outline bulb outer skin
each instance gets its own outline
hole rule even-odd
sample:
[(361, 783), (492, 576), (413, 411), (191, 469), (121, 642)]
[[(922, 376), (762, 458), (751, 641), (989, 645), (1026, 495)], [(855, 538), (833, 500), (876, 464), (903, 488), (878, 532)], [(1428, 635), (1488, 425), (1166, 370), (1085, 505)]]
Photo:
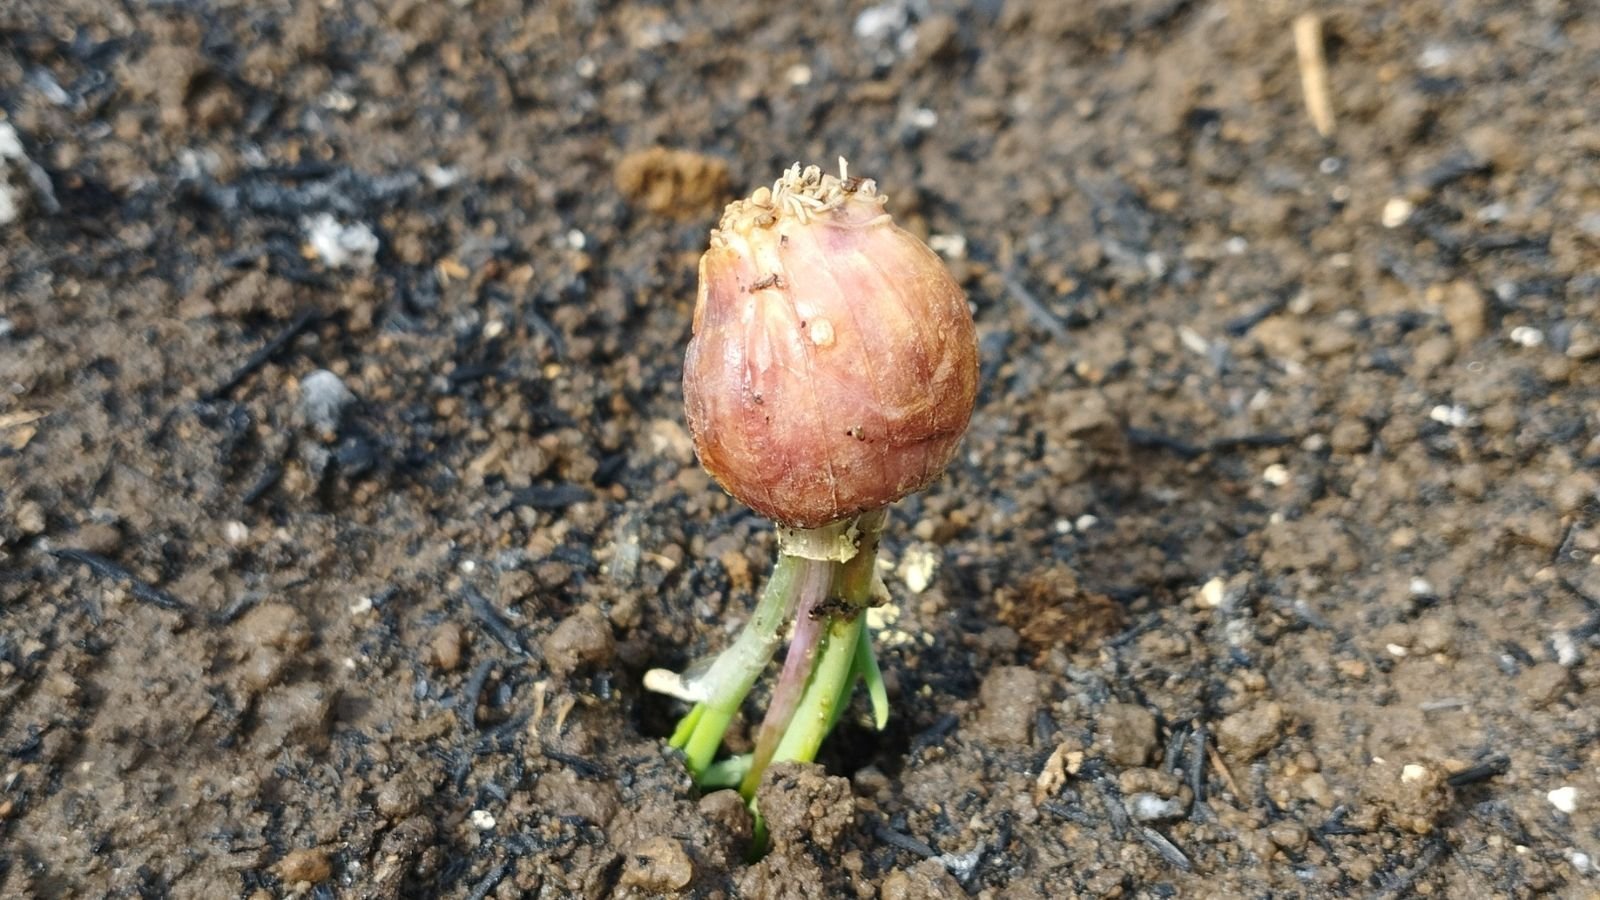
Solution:
[(703, 467), (735, 498), (784, 526), (814, 528), (892, 503), (934, 481), (948, 465), (970, 420), (977, 392), (978, 356), (974, 323), (964, 294), (933, 250), (892, 222), (872, 181), (838, 178), (795, 166), (776, 185), (730, 205), (699, 264), (699, 289), (685, 365), (684, 388), (688, 426)]

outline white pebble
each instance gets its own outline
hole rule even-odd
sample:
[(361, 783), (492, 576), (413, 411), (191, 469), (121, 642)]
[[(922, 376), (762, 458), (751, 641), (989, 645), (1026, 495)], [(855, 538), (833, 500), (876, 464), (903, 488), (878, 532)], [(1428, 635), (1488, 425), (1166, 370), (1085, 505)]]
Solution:
[(813, 75), (811, 68), (803, 64), (795, 64), (786, 71), (786, 79), (791, 86), (800, 87), (807, 85), (811, 82)]
[(1476, 216), (1479, 221), (1487, 223), (1497, 223), (1503, 220), (1510, 212), (1509, 207), (1504, 202), (1495, 202), (1484, 206), (1476, 212)]
[(1572, 865), (1581, 873), (1588, 873), (1594, 865), (1592, 859), (1588, 854), (1574, 850), (1569, 852), (1568, 858)]
[(235, 520), (230, 520), (223, 524), (223, 536), (227, 543), (233, 546), (241, 545), (248, 537), (249, 533), (248, 527), (242, 522)]
[(27, 160), (18, 133), (9, 123), (0, 122), (0, 225), (7, 225), (21, 216), (23, 199), (20, 191), (8, 185), (8, 170), (12, 162), (26, 166)]
[(350, 613), (357, 616), (365, 614), (373, 609), (373, 602), (371, 596), (363, 596), (359, 598), (348, 607)]
[(1402, 767), (1401, 778), (1402, 782), (1408, 784), (1418, 783), (1427, 777), (1428, 771), (1424, 766), (1417, 764), (1409, 764)]
[(1430, 43), (1424, 47), (1417, 60), (1419, 67), (1426, 69), (1439, 69), (1445, 67), (1455, 58), (1456, 54), (1452, 48), (1443, 45)]
[(428, 164), (423, 169), (424, 176), (431, 186), (436, 189), (446, 189), (457, 183), (461, 176), (461, 171), (454, 167), (447, 167), (436, 164)]
[(1095, 516), (1091, 514), (1084, 514), (1077, 518), (1074, 524), (1077, 531), (1086, 531), (1094, 527), (1099, 523), (1099, 519)]
[(21, 160), (26, 156), (19, 135), (13, 126), (7, 123), (0, 122), (0, 159), (9, 160)]
[(1583, 660), (1576, 641), (1571, 631), (1561, 631), (1553, 634), (1551, 640), (1559, 664), (1569, 669)]
[(936, 546), (919, 542), (911, 545), (904, 551), (898, 573), (908, 589), (914, 594), (921, 594), (931, 585), (940, 563), (940, 551)]
[(1186, 325), (1179, 328), (1178, 333), (1180, 341), (1187, 349), (1196, 354), (1204, 356), (1209, 354), (1211, 347), (1210, 343), (1196, 331)]
[(1410, 579), (1409, 586), (1409, 590), (1412, 595), (1426, 597), (1431, 596), (1435, 596), (1435, 588), (1429, 580), (1423, 577), (1417, 576)]
[(1512, 342), (1526, 348), (1534, 348), (1543, 344), (1545, 337), (1541, 330), (1527, 326), (1517, 326), (1511, 330), (1509, 337)]
[(469, 819), (472, 825), (478, 829), (485, 831), (492, 830), (496, 825), (496, 820), (494, 816), (486, 810), (480, 809), (473, 809), (469, 815)]
[(1393, 197), (1386, 202), (1381, 213), (1381, 223), (1386, 228), (1393, 229), (1404, 225), (1410, 218), (1414, 211), (1414, 206), (1410, 201), (1400, 197)]
[(1387, 652), (1394, 657), (1401, 658), (1408, 656), (1408, 649), (1398, 644), (1390, 643), (1385, 645)]
[(1204, 584), (1197, 595), (1197, 605), (1202, 608), (1213, 609), (1221, 606), (1224, 600), (1225, 584), (1221, 577), (1214, 577)]
[(331, 267), (364, 269), (372, 267), (380, 245), (379, 240), (369, 226), (364, 223), (344, 224), (327, 212), (302, 220), (302, 225), (312, 249), (323, 263)]
[(1558, 811), (1569, 814), (1576, 810), (1577, 790), (1569, 785), (1551, 790), (1547, 794), (1547, 799)]
[(319, 99), (320, 104), (325, 108), (340, 113), (349, 112), (357, 106), (357, 100), (348, 93), (337, 90), (330, 90), (323, 93)]
[(346, 407), (357, 398), (336, 374), (325, 369), (318, 369), (305, 376), (300, 383), (300, 408), (308, 426), (320, 433), (337, 433)]
[(1275, 463), (1268, 466), (1262, 473), (1262, 480), (1266, 483), (1275, 487), (1281, 487), (1289, 483), (1291, 476), (1289, 470), (1284, 465)]
[(1458, 404), (1454, 405), (1440, 404), (1430, 409), (1429, 418), (1433, 421), (1454, 428), (1461, 427), (1467, 424), (1469, 420), (1469, 414), (1465, 407)]
[[(19, 218), (20, 214), (21, 204), (16, 194), (4, 181), (0, 179), (0, 226), (7, 225)], [(5, 173), (0, 168), (0, 177)]]
[(906, 7), (903, 3), (888, 2), (869, 7), (859, 14), (854, 22), (853, 30), (857, 38), (866, 42), (880, 42), (892, 35), (907, 28), (909, 23)]
[(1152, 793), (1140, 792), (1129, 797), (1125, 805), (1129, 814), (1134, 820), (1142, 822), (1158, 821), (1176, 818), (1184, 814), (1186, 807), (1176, 798), (1164, 798)]
[(946, 259), (964, 259), (967, 254), (967, 238), (962, 234), (934, 234), (929, 237), (928, 241), (929, 247)]

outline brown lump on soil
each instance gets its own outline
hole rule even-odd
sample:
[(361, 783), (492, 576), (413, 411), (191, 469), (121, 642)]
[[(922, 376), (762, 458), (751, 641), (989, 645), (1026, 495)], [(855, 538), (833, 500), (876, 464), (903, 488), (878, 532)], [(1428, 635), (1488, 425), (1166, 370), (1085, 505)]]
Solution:
[(1056, 565), (1040, 571), (1024, 575), (1014, 584), (1001, 585), (995, 596), (997, 618), (1017, 631), (1025, 644), (1035, 653), (1044, 654), (1057, 647), (1080, 645), (1114, 632), (1124, 620), (1123, 609), (1107, 596), (1082, 589), (1075, 574), (1066, 566)]
[(1028, 744), (1037, 712), (1042, 701), (1042, 680), (1037, 672), (1024, 667), (1014, 666), (1000, 666), (985, 677), (980, 692), (977, 736), (998, 746), (1024, 746)]
[(615, 653), (616, 645), (609, 620), (594, 606), (583, 606), (568, 616), (544, 642), (544, 651), (551, 670), (557, 674), (569, 674), (583, 667), (598, 668), (609, 662)]
[(1284, 728), (1286, 717), (1282, 705), (1276, 702), (1267, 701), (1230, 715), (1222, 720), (1217, 729), (1218, 746), (1229, 758), (1246, 763), (1266, 752), (1280, 740)]
[(664, 894), (678, 891), (688, 886), (694, 877), (693, 861), (680, 842), (670, 837), (659, 836), (648, 839), (639, 845), (624, 850), (625, 861), (621, 878), (621, 885), (655, 894)]
[(319, 884), (332, 876), (332, 864), (326, 852), (317, 848), (293, 850), (273, 866), (274, 870), (286, 883), (293, 884), (300, 883)]
[(628, 153), (616, 164), (615, 179), (618, 189), (624, 196), (653, 213), (688, 217), (709, 211), (727, 196), (729, 189), (729, 171), (725, 161), (708, 155), (658, 146)]
[(969, 896), (960, 884), (938, 860), (928, 859), (904, 869), (898, 869), (886, 875), (879, 893), (880, 900), (955, 900)]
[(1143, 766), (1151, 758), (1156, 746), (1156, 719), (1150, 711), (1142, 707), (1116, 702), (1106, 704), (1101, 710), (1096, 725), (1097, 746), (1114, 764), (1131, 767)]

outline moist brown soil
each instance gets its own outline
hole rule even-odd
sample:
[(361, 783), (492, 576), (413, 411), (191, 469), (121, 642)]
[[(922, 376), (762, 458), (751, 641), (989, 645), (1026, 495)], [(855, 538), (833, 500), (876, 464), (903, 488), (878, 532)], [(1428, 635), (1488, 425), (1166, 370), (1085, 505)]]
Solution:
[[(13, 0), (0, 5), (0, 107), (23, 152), (0, 162), (17, 220), (0, 227), (0, 897), (46, 897), (1095, 896), (1592, 896), (1600, 882), (1600, 180), (1600, 19), (1586, 2), (1347, 3), (1322, 9), (1333, 134), (1312, 129), (1291, 34), (1302, 2), (1142, 0), (879, 4), (375, 2), (137, 3)], [(982, 344), (983, 393), (963, 452), (941, 483), (898, 506), (884, 544), (896, 606), (878, 634), (895, 716), (877, 734), (860, 699), (815, 766), (776, 770), (765, 795), (775, 850), (749, 865), (750, 820), (731, 794), (699, 795), (663, 739), (680, 707), (639, 687), (647, 667), (680, 666), (726, 645), (773, 558), (771, 529), (718, 492), (692, 458), (678, 384), (699, 253), (721, 204), (799, 160), (829, 165), (840, 154), (881, 184), (898, 219), (940, 248), (972, 297)]]

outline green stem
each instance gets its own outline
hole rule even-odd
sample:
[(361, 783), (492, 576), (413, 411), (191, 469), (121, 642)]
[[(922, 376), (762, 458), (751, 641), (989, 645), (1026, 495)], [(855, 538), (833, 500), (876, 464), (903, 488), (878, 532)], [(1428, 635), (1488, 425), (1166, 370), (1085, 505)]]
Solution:
[(790, 724), (812, 673), (826, 628), (819, 606), (827, 599), (835, 564), (825, 563), (825, 569), (818, 571), (816, 580), (804, 582), (797, 608), (796, 623), (791, 636), (789, 649), (778, 680), (773, 689), (767, 712), (759, 728), (751, 763), (743, 788), (747, 797), (753, 793), (762, 773), (771, 760)]
[(861, 629), (855, 666), (868, 692), (876, 729), (880, 731), (886, 727), (889, 716), (889, 707), (887, 691), (877, 659), (870, 629)]
[[(740, 789), (745, 798), (753, 798), (767, 766), (774, 761), (811, 761), (849, 699), (855, 680), (864, 672), (856, 665), (865, 626), (863, 611), (870, 605), (876, 574), (877, 549), (884, 516), (881, 512), (861, 517), (860, 541), (853, 556), (844, 562), (833, 564), (832, 595), (843, 603), (843, 611), (828, 614), (824, 623), (803, 619), (797, 625), (789, 660), (774, 691), (773, 706), (760, 734), (750, 768)], [(810, 611), (802, 600), (801, 616)]]
[[(682, 675), (661, 669), (647, 672), (644, 686), (694, 703), (670, 737), (671, 746), (684, 750), (688, 770), (701, 785), (738, 783), (744, 796), (751, 799), (770, 760), (811, 761), (847, 705), (856, 680), (865, 681), (879, 729), (887, 720), (887, 700), (863, 615), (881, 587), (876, 575), (877, 547), (887, 510), (878, 510), (818, 529), (780, 529), (778, 561), (750, 619), (732, 644), (707, 665), (697, 666)], [(789, 654), (752, 754), (715, 763), (726, 731), (781, 640), (781, 630), (800, 608)]]
[(760, 673), (765, 669), (781, 639), (781, 630), (792, 614), (804, 582), (817, 579), (817, 570), (827, 568), (827, 564), (781, 554), (751, 617), (733, 643), (715, 658), (707, 669), (678, 676), (669, 672), (651, 672), (657, 687), (674, 694), (699, 700), (680, 722), (671, 739), (671, 746), (685, 750), (687, 768), (698, 779), (713, 762), (728, 727)]
[[(832, 617), (810, 680), (793, 717), (773, 757), (774, 761), (812, 761), (839, 714), (848, 703), (856, 672), (854, 665), (865, 616), (857, 615)], [(754, 792), (748, 775), (745, 786)]]

